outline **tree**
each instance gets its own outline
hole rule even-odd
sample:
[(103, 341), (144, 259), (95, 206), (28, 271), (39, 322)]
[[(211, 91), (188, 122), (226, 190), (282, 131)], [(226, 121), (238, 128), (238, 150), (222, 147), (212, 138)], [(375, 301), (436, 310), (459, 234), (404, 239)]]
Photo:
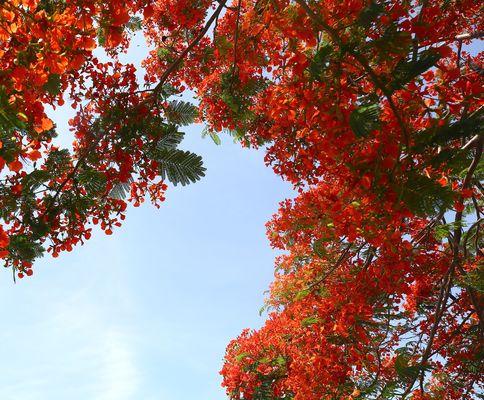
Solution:
[[(33, 274), (32, 262), (46, 250), (56, 257), (62, 251), (70, 251), (73, 246), (90, 238), (93, 224), (98, 224), (107, 235), (124, 220), (128, 200), (137, 207), (148, 195), (156, 206), (163, 201), (167, 182), (185, 185), (201, 178), (205, 171), (200, 156), (177, 148), (183, 138), (179, 127), (192, 123), (197, 116), (197, 110), (192, 104), (168, 98), (181, 92), (180, 87), (165, 84), (168, 77), (182, 61), (183, 56), (175, 57), (155, 87), (147, 74), (144, 88), (137, 82), (133, 65), (122, 65), (117, 56), (128, 47), (131, 33), (149, 23), (153, 10), (149, 1), (55, 1), (21, 0), (4, 2), (0, 6), (0, 60), (2, 67), (0, 80), (0, 256), (19, 278)], [(45, 112), (45, 105), (55, 108), (64, 104), (66, 96), (77, 114), (69, 123), (75, 138), (71, 150), (59, 148), (55, 143), (56, 128)], [(92, 53), (99, 46), (103, 46), (111, 60), (102, 63)], [(196, 9), (203, 15), (185, 29), (197, 31), (203, 22), (204, 10)]]
[[(202, 114), (215, 131), (227, 128), (248, 145), (267, 147), (266, 161), (280, 175), (294, 184), (300, 193), (294, 201), (283, 201), (279, 212), (267, 226), (272, 246), (287, 252), (277, 260), (277, 272), (266, 305), (272, 310), (263, 329), (245, 332), (228, 346), (222, 376), (231, 399), (375, 399), (379, 398), (456, 399), (477, 397), (482, 385), (483, 283), (481, 226), (482, 218), (482, 54), (471, 56), (463, 47), (482, 34), (482, 22), (477, 1), (316, 1), (298, 0), (294, 1), (236, 1), (219, 22), (207, 76), (191, 83), (199, 89)], [(185, 66), (188, 81), (192, 64)]]
[[(483, 36), (479, 2), (468, 0), (375, 1), (259, 0), (209, 1), (163, 0), (148, 2), (23, 2), (2, 4), (4, 64), (10, 66), (3, 78), (2, 128), (15, 145), (3, 139), (0, 154), (10, 166), (0, 197), (5, 220), (4, 233), (0, 238), (8, 263), (27, 271), (41, 243), (51, 240), (50, 250), (55, 254), (86, 238), (86, 223), (99, 220), (108, 234), (124, 213), (125, 203), (112, 194), (131, 186), (131, 199), (139, 204), (147, 192), (161, 201), (165, 178), (187, 183), (202, 174), (182, 179), (179, 167), (168, 172), (178, 156), (166, 156), (181, 140), (175, 125), (186, 121), (169, 107), (191, 108), (167, 102), (168, 95), (190, 87), (199, 99), (198, 116), (208, 124), (206, 132), (216, 141), (223, 130), (247, 147), (265, 147), (267, 163), (300, 192), (295, 200), (281, 203), (280, 212), (267, 224), (271, 245), (286, 252), (277, 261), (277, 271), (266, 306), (271, 310), (265, 325), (257, 331), (245, 331), (227, 347), (222, 381), (231, 399), (446, 399), (477, 398), (482, 387), (483, 285), (482, 248), (482, 54), (469, 53), (465, 47)], [(40, 105), (59, 101), (66, 89), (80, 111), (72, 124), (77, 136), (72, 156), (51, 147), (52, 127)], [(140, 25), (153, 49), (145, 62), (147, 88), (139, 90), (132, 66), (121, 66), (115, 55), (128, 45), (127, 30)], [(103, 65), (92, 56), (96, 36), (115, 60)], [(47, 156), (44, 163), (27, 173), (23, 160)], [(50, 175), (36, 187), (29, 181), (45, 171)], [(93, 200), (88, 206), (79, 205), (84, 199)]]

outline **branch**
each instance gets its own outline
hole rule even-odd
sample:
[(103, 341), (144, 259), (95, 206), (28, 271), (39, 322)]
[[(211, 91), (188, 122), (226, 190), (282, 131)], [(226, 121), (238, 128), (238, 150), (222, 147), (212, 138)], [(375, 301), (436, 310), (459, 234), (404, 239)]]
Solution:
[(310, 284), (306, 289), (306, 290), (310, 290), (316, 286), (317, 286), (325, 281), (342, 263), (347, 259), (349, 251), (351, 247), (351, 242), (345, 249), (340, 256), (336, 262), (322, 277), (315, 281)]
[(451, 334), (446, 341), (446, 342), (441, 345), (436, 349), (432, 352), (431, 357), (437, 354), (445, 347), (450, 344), (455, 337), (461, 333), (461, 330), (464, 326), (467, 321), (468, 321), (472, 314), (472, 312), (471, 312), (463, 319), (459, 325)]
[(481, 138), (482, 135), (477, 134), (466, 143), (462, 148), (462, 150), (464, 150), (468, 148)]
[[(460, 254), (460, 244), (462, 236), (461, 224), (463, 216), (463, 211), (456, 212), (454, 223), (456, 225), (453, 236), (453, 259), (444, 279), (444, 284), (441, 288), (437, 305), (435, 312), (435, 320), (431, 330), (427, 344), (419, 364), (423, 366), (432, 355), (432, 347), (435, 336), (441, 320), (445, 312), (447, 301), (449, 297), (452, 284), (453, 275), (459, 263)], [(476, 153), (469, 167), (463, 183), (463, 189), (468, 187), (481, 158), (483, 149), (482, 138), (476, 145)], [(470, 297), (476, 312), (478, 314), (481, 331), (483, 328), (483, 316), (479, 306), (479, 303), (472, 289), (469, 289)], [(410, 383), (405, 391), (402, 395), (402, 400), (410, 393), (418, 377), (419, 376), (415, 376)]]
[[(416, 33), (415, 32), (412, 42), (412, 48), (413, 46), (412, 55), (412, 61), (416, 61), (418, 53), (418, 47), (419, 49), (418, 42), (418, 37)], [(425, 9), (427, 7), (428, 1), (424, 0), (419, 12), (417, 25), (422, 23), (422, 22)]]
[(153, 90), (153, 95), (156, 95), (161, 89), (169, 77), (179, 66), (188, 54), (203, 38), (206, 34), (210, 28), (214, 21), (216, 21), (219, 15), (225, 6), (227, 0), (219, 0), (219, 5), (215, 11), (207, 21), (204, 27), (194, 39), (190, 43), (180, 55), (170, 64), (161, 77), (160, 80)]
[(480, 31), (477, 32), (461, 34), (456, 36), (455, 39), (460, 41), (473, 39), (477, 38), (481, 38), (484, 36), (484, 32)]
[[(419, 365), (423, 366), (431, 356), (432, 347), (435, 336), (441, 320), (444, 314), (451, 287), (452, 287), (452, 280), (455, 269), (455, 263), (453, 262), (448, 270), (444, 279), (444, 283), (441, 288), (435, 312), (435, 319), (434, 323), (430, 332), (428, 341), (420, 362)], [(414, 385), (418, 378), (417, 374), (411, 381), (407, 387), (401, 398), (405, 399), (408, 394), (412, 391)]]
[[(225, 8), (232, 11), (236, 11), (236, 7), (226, 6), (225, 7)], [(219, 4), (226, 3), (226, 1), (222, 2), (221, 0), (216, 0)]]

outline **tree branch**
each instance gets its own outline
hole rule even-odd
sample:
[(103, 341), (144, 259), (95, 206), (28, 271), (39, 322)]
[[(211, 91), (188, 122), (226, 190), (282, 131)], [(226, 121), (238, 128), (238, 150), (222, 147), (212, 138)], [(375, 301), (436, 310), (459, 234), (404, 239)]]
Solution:
[(153, 95), (156, 95), (161, 89), (169, 77), (179, 66), (185, 58), (196, 45), (201, 41), (208, 31), (213, 23), (218, 17), (225, 6), (228, 0), (219, 0), (219, 5), (212, 15), (207, 21), (204, 27), (194, 39), (190, 43), (168, 67), (160, 78), (160, 80), (153, 90)]

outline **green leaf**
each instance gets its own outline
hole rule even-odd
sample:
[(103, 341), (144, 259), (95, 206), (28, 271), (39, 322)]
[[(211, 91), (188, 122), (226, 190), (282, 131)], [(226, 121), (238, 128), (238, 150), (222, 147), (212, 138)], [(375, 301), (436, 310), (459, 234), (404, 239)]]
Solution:
[(379, 128), (380, 124), (379, 117), (380, 110), (378, 104), (371, 104), (366, 106), (362, 106), (356, 109), (350, 114), (349, 123), (351, 128), (357, 137), (365, 137), (369, 135), (372, 131)]
[(176, 126), (172, 125), (168, 125), (164, 132), (158, 141), (156, 145), (158, 149), (174, 149), (180, 144), (184, 137), (184, 133), (178, 131)]
[(315, 54), (308, 68), (311, 79), (319, 81), (322, 77), (322, 73), (325, 71), (328, 66), (329, 62), (329, 56), (331, 55), (333, 48), (328, 44), (320, 47)]
[(157, 149), (157, 159), (161, 176), (163, 180), (168, 180), (176, 186), (179, 182), (183, 186), (198, 181), (201, 177), (205, 176), (205, 169), (203, 166), (202, 158), (194, 153), (177, 149)]
[(165, 111), (166, 116), (169, 122), (179, 125), (183, 126), (188, 125), (193, 123), (198, 115), (197, 107), (190, 103), (182, 101), (174, 100), (169, 103)]
[(481, 294), (484, 294), (484, 265), (480, 264), (477, 268), (466, 273), (462, 279), (462, 285), (468, 287), (472, 288)]
[(239, 362), (243, 360), (243, 359), (249, 355), (249, 353), (245, 352), (238, 354), (235, 358), (235, 360)]
[(385, 385), (379, 397), (383, 399), (393, 399), (397, 396), (398, 392), (398, 386), (399, 388), (398, 382), (390, 382)]
[(47, 82), (43, 85), (43, 89), (51, 95), (56, 96), (60, 93), (61, 89), (61, 82), (60, 75), (58, 74), (49, 74)]
[(221, 140), (219, 136), (218, 136), (216, 132), (211, 132), (210, 135), (210, 137), (212, 140), (216, 145), (220, 145), (221, 144)]
[(30, 222), (29, 224), (32, 230), (32, 238), (35, 239), (39, 239), (46, 235), (49, 231), (49, 225), (45, 222), (39, 219), (40, 220), (35, 220)]
[(161, 88), (158, 93), (162, 98), (166, 99), (180, 92), (179, 91), (176, 87), (175, 87), (169, 84), (163, 84)]
[(443, 187), (437, 182), (415, 171), (409, 171), (407, 174), (407, 181), (395, 188), (400, 195), (400, 198), (411, 211), (418, 215), (425, 215), (432, 214), (437, 211), (450, 206), (454, 199), (453, 192), (447, 187)]
[(233, 47), (233, 43), (227, 39), (228, 38), (224, 35), (216, 35), (215, 40), (215, 45), (221, 57), (224, 57)]
[[(11, 105), (8, 97), (3, 86), (0, 86), (0, 133), (7, 134), (15, 129), (25, 129), (26, 127), (25, 122), (19, 119), (19, 114)], [(3, 142), (3, 136), (2, 139)]]
[(158, 57), (162, 60), (164, 60), (169, 61), (171, 58), (171, 53), (172, 53), (168, 48), (164, 47), (159, 47), (156, 52)]
[(409, 360), (410, 358), (408, 354), (402, 353), (397, 356), (395, 360), (395, 369), (399, 378), (405, 381), (411, 381), (417, 377), (421, 372), (426, 371), (433, 369), (428, 365), (409, 365)]
[(484, 109), (480, 109), (468, 116), (468, 117), (452, 123), (447, 123), (441, 126), (435, 128), (431, 128), (420, 132), (416, 135), (416, 144), (414, 149), (417, 151), (422, 151), (427, 146), (444, 145), (450, 141), (466, 137), (473, 136), (477, 134), (481, 134), (484, 130)]
[(32, 261), (36, 258), (41, 257), (43, 254), (45, 249), (38, 243), (34, 241), (28, 236), (24, 234), (10, 236), (9, 244), (8, 249), (10, 253), (14, 258), (27, 261)]
[(84, 170), (78, 175), (79, 183), (83, 185), (89, 195), (93, 196), (98, 195), (103, 193), (106, 187), (106, 177), (104, 173), (92, 169)]
[(109, 197), (120, 200), (124, 200), (127, 196), (127, 195), (130, 191), (131, 187), (131, 183), (133, 182), (133, 178), (131, 177), (130, 176), (126, 182), (120, 182), (116, 183), (110, 191), (109, 193)]
[(416, 60), (403, 60), (399, 62), (393, 72), (393, 78), (388, 87), (389, 89), (393, 91), (401, 89), (410, 82), (433, 66), (439, 61), (441, 57), (440, 53), (432, 49), (431, 49), (420, 52)]
[(202, 131), (202, 137), (204, 138), (207, 136), (209, 136), (216, 145), (220, 145), (221, 144), (221, 140), (217, 133), (211, 130), (206, 126)]
[(128, 22), (126, 23), (125, 28), (132, 32), (134, 32), (138, 31), (142, 29), (142, 18), (138, 16), (131, 16)]
[(321, 258), (325, 257), (328, 254), (324, 245), (326, 240), (320, 239), (313, 242), (312, 247), (313, 250), (316, 255)]
[(48, 171), (36, 169), (31, 172), (25, 176), (22, 180), (22, 186), (25, 193), (32, 191), (34, 191), (45, 182), (50, 179), (50, 175)]
[(64, 172), (69, 169), (71, 160), (69, 151), (66, 148), (61, 150), (54, 150), (50, 152), (48, 157), (45, 163), (46, 170), (53, 174), (57, 174), (60, 175)]
[(394, 58), (396, 53), (397, 54), (407, 55), (410, 49), (412, 42), (411, 32), (399, 30), (401, 25), (394, 21), (387, 26), (386, 27), (382, 35), (376, 39), (368, 42), (367, 44), (370, 48), (375, 47), (378, 52), (377, 58), (381, 60), (390, 60)]
[(262, 382), (259, 387), (256, 388), (253, 395), (253, 400), (277, 400), (273, 393), (271, 382), (267, 380)]
[(276, 365), (282, 366), (286, 365), (287, 362), (285, 358), (281, 355), (279, 355), (274, 361)]
[(311, 293), (310, 289), (303, 289), (296, 294), (295, 299), (296, 301), (301, 300)]
[(452, 222), (450, 223), (438, 225), (434, 228), (434, 235), (438, 241), (448, 237), (456, 228), (464, 226), (462, 225), (464, 224)]
[(317, 316), (311, 316), (302, 320), (302, 322), (301, 322), (303, 327), (307, 327), (309, 326), (317, 323), (321, 321), (320, 320)]

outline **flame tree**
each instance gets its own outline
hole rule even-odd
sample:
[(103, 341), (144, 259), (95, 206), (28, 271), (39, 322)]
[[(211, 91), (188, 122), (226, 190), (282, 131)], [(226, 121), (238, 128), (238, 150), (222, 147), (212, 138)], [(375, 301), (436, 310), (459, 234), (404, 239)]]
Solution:
[[(298, 197), (282, 202), (279, 211), (267, 225), (271, 245), (286, 252), (276, 262), (276, 275), (267, 300), (268, 318), (261, 330), (247, 330), (229, 344), (222, 369), (223, 383), (231, 400), (409, 399), (419, 400), (477, 398), (482, 391), (483, 279), (482, 254), (482, 56), (476, 49), (482, 36), (481, 4), (474, 0), (367, 1), (265, 0), (163, 0), (154, 1), (16, 1), (2, 3), (1, 141), (0, 160), (6, 165), (0, 188), (2, 215), (1, 256), (21, 274), (32, 272), (31, 263), (45, 242), (54, 255), (90, 237), (89, 223), (100, 223), (107, 234), (124, 216), (126, 190), (136, 205), (148, 194), (156, 203), (162, 200), (166, 181), (189, 183), (204, 174), (199, 157), (176, 149), (182, 137), (177, 126), (191, 122), (196, 115), (208, 125), (204, 132), (218, 142), (220, 132), (231, 135), (244, 146), (265, 148), (267, 165), (297, 188)], [(76, 137), (71, 154), (52, 145), (55, 129), (43, 111), (44, 104), (59, 105), (67, 95), (78, 112), (71, 125)], [(130, 29), (142, 29), (152, 50), (145, 61), (145, 86), (140, 88), (131, 65), (121, 65), (116, 55), (128, 46)], [(168, 99), (187, 87), (197, 93), (198, 107)], [(114, 61), (102, 64), (91, 53), (96, 46), (104, 46)]]

